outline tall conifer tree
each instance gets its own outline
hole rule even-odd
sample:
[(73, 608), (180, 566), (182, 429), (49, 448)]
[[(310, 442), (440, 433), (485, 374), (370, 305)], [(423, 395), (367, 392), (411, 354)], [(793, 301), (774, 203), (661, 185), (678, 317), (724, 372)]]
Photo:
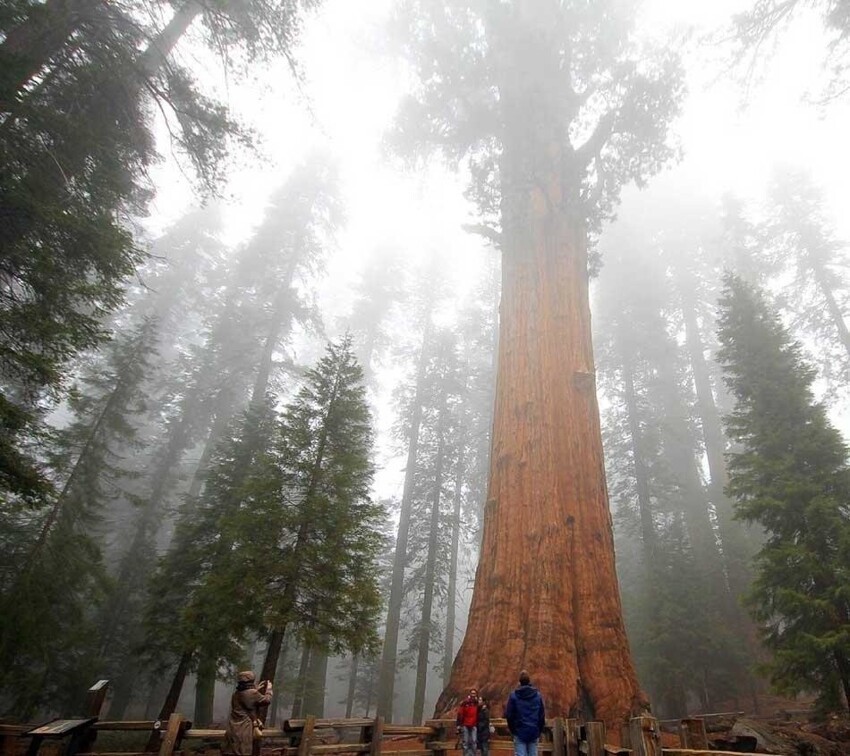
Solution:
[(827, 708), (850, 705), (850, 582), (846, 569), (850, 555), (850, 469), (847, 446), (828, 420), (824, 406), (815, 401), (811, 388), (816, 374), (803, 357), (802, 351), (756, 289), (732, 276), (726, 277), (719, 321), (720, 358), (728, 385), (736, 401), (734, 412), (727, 418), (728, 433), (741, 447), (730, 455), (728, 492), (736, 499), (739, 517), (763, 526), (767, 538), (756, 558), (756, 579), (748, 603), (773, 656), (765, 665), (776, 688), (791, 695), (804, 690), (817, 692), (820, 705)]

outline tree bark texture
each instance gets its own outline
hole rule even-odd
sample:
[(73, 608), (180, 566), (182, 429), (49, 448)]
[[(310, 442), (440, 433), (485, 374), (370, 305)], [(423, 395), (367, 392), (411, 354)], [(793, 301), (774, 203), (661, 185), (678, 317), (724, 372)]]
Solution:
[(488, 498), (485, 509), (483, 539), (466, 636), (452, 670), (451, 681), (437, 703), (438, 714), (454, 708), (470, 686), (477, 686), (496, 709), (503, 706), (521, 668), (527, 669), (544, 696), (551, 716), (582, 716), (603, 720), (612, 732), (646, 704), (633, 667), (623, 622), (615, 567), (611, 518), (608, 507), (590, 331), (585, 230), (548, 209), (550, 198), (533, 190), (528, 229), (505, 229), (514, 245), (503, 257), (503, 290), (494, 430)]
[(562, 94), (561, 6), (551, 0), (528, 0), (514, 5), (513, 18), (491, 31), (505, 53), (498, 66), (502, 256), (502, 294), (495, 409), (488, 495), (484, 513), (482, 543), (465, 639), (453, 666), (451, 680), (435, 707), (440, 715), (457, 706), (467, 688), (476, 686), (498, 711), (517, 682), (519, 670), (525, 668), (545, 698), (548, 715), (603, 720), (614, 738), (628, 718), (648, 705), (637, 681), (624, 626), (615, 565), (612, 527), (604, 470), (589, 311), (586, 212), (580, 193), (586, 163), (568, 141), (571, 105)]

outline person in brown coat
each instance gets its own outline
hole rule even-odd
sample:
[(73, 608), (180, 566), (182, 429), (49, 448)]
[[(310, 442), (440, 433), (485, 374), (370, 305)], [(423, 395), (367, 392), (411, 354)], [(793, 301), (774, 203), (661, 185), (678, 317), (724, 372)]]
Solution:
[(231, 699), (231, 709), (225, 731), (223, 753), (235, 756), (251, 756), (253, 749), (254, 731), (256, 727), (261, 729), (259, 714), (260, 707), (266, 706), (271, 702), (272, 692), (271, 681), (261, 682), (259, 690), (255, 683), (255, 674), (251, 671), (244, 671), (237, 674), (237, 688)]

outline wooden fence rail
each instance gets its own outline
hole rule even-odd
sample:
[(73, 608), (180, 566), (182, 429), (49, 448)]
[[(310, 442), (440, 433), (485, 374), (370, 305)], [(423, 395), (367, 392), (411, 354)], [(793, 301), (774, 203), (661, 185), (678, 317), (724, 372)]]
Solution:
[[(381, 718), (323, 719), (309, 717), (284, 721), (282, 728), (267, 728), (255, 746), (255, 754), (262, 748), (278, 756), (347, 756), (353, 754), (368, 754), (372, 756), (446, 756), (459, 750), (453, 719), (433, 719), (420, 726), (388, 724)], [(102, 721), (98, 717), (105, 695), (96, 690), (97, 695), (90, 695), (87, 719), (56, 720), (37, 726), (0, 724), (0, 755), (23, 753), (36, 756), (45, 740), (63, 740), (63, 756), (120, 756), (95, 750), (97, 735), (104, 732), (158, 732), (158, 756), (174, 756), (180, 753), (194, 753), (198, 744), (220, 749), (225, 730), (196, 728), (179, 713), (172, 714), (168, 721)], [(619, 734), (622, 746), (607, 744), (604, 723), (596, 721), (580, 722), (574, 719), (549, 719), (539, 745), (539, 752), (548, 756), (718, 756), (726, 752), (709, 750), (704, 718), (694, 717), (679, 721), (680, 748), (663, 748), (661, 742), (661, 723), (653, 717), (645, 715), (633, 719)], [(491, 751), (513, 752), (505, 719), (492, 719), (496, 734), (491, 741)], [(343, 730), (359, 730), (357, 742), (325, 743), (331, 733), (338, 741)], [(397, 748), (399, 740), (420, 742), (420, 747)], [(134, 753), (122, 752), (121, 756), (150, 756), (152, 751)]]

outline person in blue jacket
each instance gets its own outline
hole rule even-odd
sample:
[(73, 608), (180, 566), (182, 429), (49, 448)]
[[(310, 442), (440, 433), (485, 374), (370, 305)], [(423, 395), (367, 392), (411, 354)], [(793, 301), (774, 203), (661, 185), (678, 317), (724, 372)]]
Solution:
[(513, 737), (515, 756), (537, 756), (538, 750), (538, 741), (545, 725), (545, 710), (543, 700), (539, 691), (532, 686), (528, 672), (524, 670), (519, 675), (519, 685), (509, 696), (505, 711), (508, 728)]

